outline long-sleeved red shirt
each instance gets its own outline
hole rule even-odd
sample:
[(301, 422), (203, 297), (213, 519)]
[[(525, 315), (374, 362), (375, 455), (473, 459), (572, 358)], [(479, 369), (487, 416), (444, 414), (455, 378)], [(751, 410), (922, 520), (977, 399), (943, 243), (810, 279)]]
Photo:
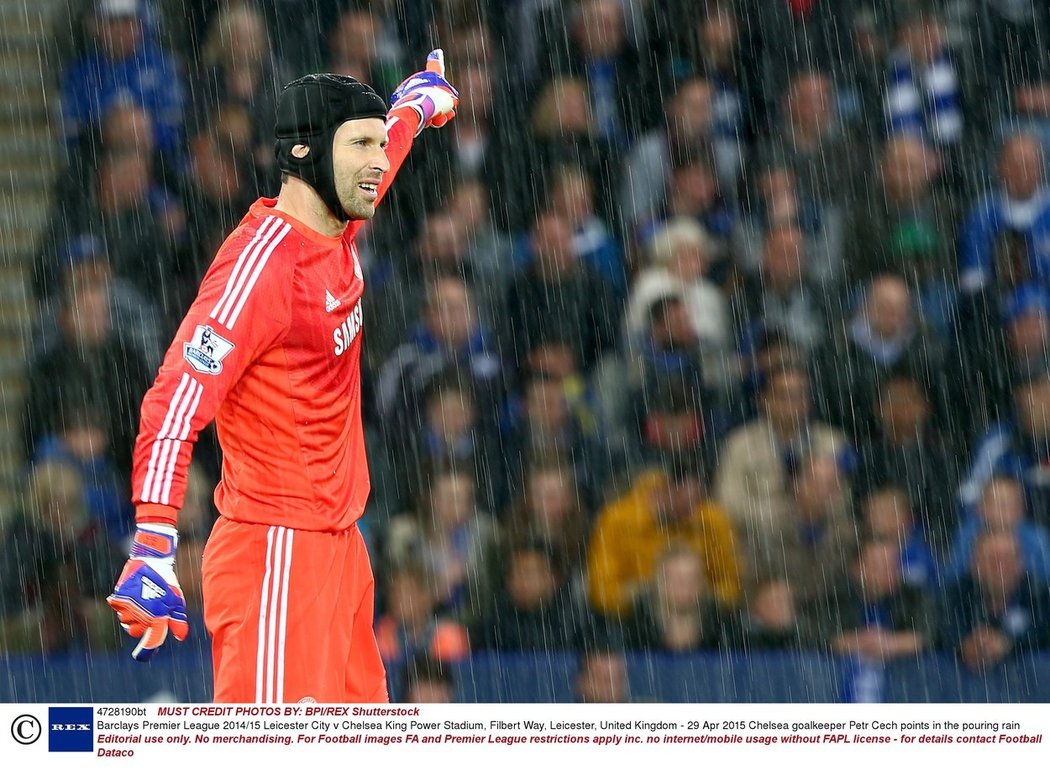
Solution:
[[(341, 237), (326, 237), (274, 208), (275, 198), (258, 200), (219, 250), (164, 359), (156, 381), (144, 397), (133, 463), (132, 491), (138, 520), (174, 523), (184, 498), (188, 466), (199, 431), (214, 419), (223, 453), (222, 477), (214, 496), (219, 512), (231, 520), (321, 531), (339, 531), (352, 525), (362, 514), (370, 489), (361, 418), (360, 371), (363, 277), (353, 239), (361, 223), (351, 222)], [(418, 120), (411, 110), (388, 119), (387, 155), (391, 165), (379, 191), (382, 197), (411, 147)]]

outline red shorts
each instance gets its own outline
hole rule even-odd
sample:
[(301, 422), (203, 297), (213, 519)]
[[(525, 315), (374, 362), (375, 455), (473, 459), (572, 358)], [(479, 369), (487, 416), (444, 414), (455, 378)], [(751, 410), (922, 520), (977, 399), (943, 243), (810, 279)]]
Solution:
[(305, 701), (367, 703), (388, 701), (385, 671), (373, 632), (374, 580), (363, 539), (356, 526), (341, 532), (320, 532), (234, 522), (220, 516), (205, 548), (202, 570), (205, 624), (212, 637), (215, 702), (273, 703)]

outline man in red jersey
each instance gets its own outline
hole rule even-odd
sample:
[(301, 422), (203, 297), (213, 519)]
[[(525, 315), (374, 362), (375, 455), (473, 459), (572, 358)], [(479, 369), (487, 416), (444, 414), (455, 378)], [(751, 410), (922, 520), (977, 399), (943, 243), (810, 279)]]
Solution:
[(283, 174), (279, 198), (258, 200), (218, 251), (143, 403), (132, 474), (137, 527), (130, 557), (109, 600), (125, 629), (140, 640), (132, 656), (146, 661), (170, 633), (182, 640), (188, 631), (184, 599), (172, 566), (178, 539), (176, 527), (193, 446), (199, 431), (214, 418), (223, 452), (222, 478), (214, 494), (220, 516), (203, 555), (205, 623), (212, 637), (216, 702), (386, 702), (386, 679), (372, 630), (374, 583), (367, 553), (357, 526), (370, 489), (361, 425), (360, 372), (363, 278), (353, 238), (362, 222), (370, 218), (419, 132), (453, 118), (459, 95), (444, 78), (441, 51), (431, 52), (426, 70), (409, 77), (394, 93), (392, 109), (368, 86), (344, 75), (309, 75), (286, 86), (278, 99), (275, 152)]

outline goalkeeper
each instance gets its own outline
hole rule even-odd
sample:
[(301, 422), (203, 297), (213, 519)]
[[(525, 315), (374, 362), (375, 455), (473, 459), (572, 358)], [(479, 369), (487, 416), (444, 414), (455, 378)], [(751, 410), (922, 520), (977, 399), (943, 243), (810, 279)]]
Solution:
[(214, 418), (223, 452), (222, 477), (214, 496), (220, 515), (205, 550), (202, 569), (205, 624), (212, 638), (216, 702), (382, 702), (388, 699), (385, 674), (373, 633), (373, 575), (357, 524), (370, 489), (362, 432), (360, 371), (363, 279), (354, 238), (363, 221), (370, 219), (419, 132), (454, 118), (458, 95), (445, 79), (441, 50), (431, 52), (425, 70), (412, 75), (394, 92), (391, 109), (370, 87), (348, 77), (324, 74), (306, 76), (286, 85), (277, 102), (275, 153), (283, 178), (278, 198), (258, 200), (218, 251), (143, 403), (133, 466), (133, 494), (138, 525), (129, 560), (108, 600), (126, 630), (139, 640), (132, 657), (147, 661), (170, 634), (181, 640), (188, 632), (185, 603), (173, 567), (178, 540), (176, 524), (197, 433)]

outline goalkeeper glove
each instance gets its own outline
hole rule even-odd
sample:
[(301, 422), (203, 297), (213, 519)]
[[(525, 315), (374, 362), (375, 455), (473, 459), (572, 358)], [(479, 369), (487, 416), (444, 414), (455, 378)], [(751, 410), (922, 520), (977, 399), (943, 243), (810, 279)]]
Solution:
[(419, 126), (416, 132), (417, 137), (425, 127), (441, 127), (454, 117), (459, 100), (459, 94), (445, 79), (444, 58), (442, 49), (434, 49), (428, 56), (426, 69), (412, 75), (401, 83), (391, 96), (392, 105), (391, 112), (403, 108), (412, 108), (419, 115)]
[(140, 524), (134, 538), (129, 558), (107, 603), (115, 610), (123, 628), (133, 637), (141, 639), (131, 654), (136, 661), (148, 661), (165, 640), (169, 631), (180, 641), (186, 638), (189, 630), (184, 597), (174, 571), (174, 558), (179, 536), (174, 527), (156, 524)]

